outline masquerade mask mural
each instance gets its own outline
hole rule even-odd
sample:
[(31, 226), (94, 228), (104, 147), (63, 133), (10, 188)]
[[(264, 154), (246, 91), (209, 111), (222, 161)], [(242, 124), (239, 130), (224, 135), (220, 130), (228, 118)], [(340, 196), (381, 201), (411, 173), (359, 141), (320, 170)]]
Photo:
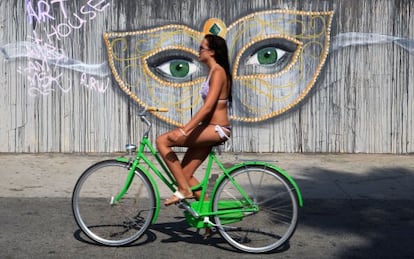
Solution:
[(198, 109), (202, 104), (199, 89), (206, 76), (206, 69), (197, 61), (199, 44), (204, 35), (209, 33), (218, 35), (226, 39), (228, 45), (233, 79), (233, 101), (232, 120), (250, 122), (262, 121), (284, 113), (297, 104), (307, 95), (314, 84), (325, 62), (329, 48), (330, 28), (334, 12), (307, 12), (284, 10), (273, 10), (254, 13), (236, 21), (227, 27), (222, 21), (212, 18), (205, 23), (203, 32), (183, 25), (168, 25), (141, 31), (127, 32), (110, 32), (103, 34), (107, 49), (111, 71), (120, 88), (141, 106), (152, 106), (169, 108), (168, 114), (154, 113), (157, 117), (171, 124), (178, 125), (190, 119), (193, 111)]

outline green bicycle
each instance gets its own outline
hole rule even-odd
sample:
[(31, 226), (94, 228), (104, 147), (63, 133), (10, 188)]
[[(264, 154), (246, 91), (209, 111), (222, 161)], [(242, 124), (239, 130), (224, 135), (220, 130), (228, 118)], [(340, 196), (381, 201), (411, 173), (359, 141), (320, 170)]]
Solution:
[[(271, 164), (259, 161), (245, 162), (226, 168), (213, 151), (208, 155), (206, 173), (199, 185), (192, 187), (192, 191), (201, 190), (201, 198), (197, 201), (184, 200), (177, 205), (184, 210), (184, 216), (191, 227), (216, 229), (229, 244), (238, 249), (252, 253), (260, 253), (272, 251), (283, 245), (293, 235), (297, 224), (299, 207), (303, 206), (300, 190), (294, 180), (283, 170)], [(148, 111), (166, 111), (161, 109), (146, 108), (139, 115), (141, 120), (148, 126), (137, 149), (137, 145), (126, 145), (131, 158), (121, 157), (116, 159), (99, 162), (89, 167), (79, 178), (74, 188), (72, 199), (72, 208), (75, 219), (81, 230), (95, 242), (109, 246), (123, 246), (135, 241), (142, 236), (150, 225), (156, 223), (160, 209), (161, 198), (155, 176), (159, 178), (172, 192), (176, 191), (176, 182), (148, 138), (152, 125), (146, 117)], [(222, 171), (215, 183), (210, 195), (206, 195), (213, 163)], [(150, 161), (151, 155), (157, 163)], [(161, 169), (154, 164), (160, 165)]]

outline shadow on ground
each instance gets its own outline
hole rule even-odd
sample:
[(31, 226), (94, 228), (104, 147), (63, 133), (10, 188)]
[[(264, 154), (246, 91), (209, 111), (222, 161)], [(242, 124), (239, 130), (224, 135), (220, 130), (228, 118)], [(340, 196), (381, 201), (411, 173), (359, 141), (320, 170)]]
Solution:
[[(379, 168), (363, 174), (352, 174), (320, 168), (305, 168), (304, 173), (305, 177), (297, 181), (298, 185), (306, 187), (303, 192), (304, 200), (304, 207), (301, 211), (300, 229), (314, 229), (316, 234), (312, 235), (312, 231), (306, 232), (311, 236), (310, 245), (300, 240), (301, 246), (317, 247), (319, 243), (326, 242), (322, 247), (336, 247), (335, 258), (411, 258), (414, 253), (413, 239), (414, 229), (414, 170), (409, 170), (405, 168)], [(314, 188), (322, 191), (324, 198), (306, 199), (306, 188), (310, 194)], [(334, 198), (342, 195), (346, 198)]]

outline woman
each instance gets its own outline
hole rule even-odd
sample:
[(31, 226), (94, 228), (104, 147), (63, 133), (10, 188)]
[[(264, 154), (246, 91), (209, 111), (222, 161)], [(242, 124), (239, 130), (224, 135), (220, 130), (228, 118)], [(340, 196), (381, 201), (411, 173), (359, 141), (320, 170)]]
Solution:
[[(157, 147), (163, 159), (175, 178), (178, 186), (177, 191), (163, 203), (167, 206), (188, 198), (199, 198), (200, 191), (193, 194), (190, 187), (198, 184), (197, 179), (193, 175), (196, 170), (206, 158), (210, 152), (213, 146), (229, 139), (231, 131), (227, 110), (231, 100), (231, 86), (232, 82), (228, 56), (228, 51), (225, 40), (219, 36), (211, 35), (206, 35), (202, 41), (199, 50), (199, 61), (207, 65), (209, 74), (201, 89), (200, 93), (205, 103), (189, 122), (182, 127), (173, 130), (158, 137), (156, 141)], [(182, 147), (188, 147), (181, 163), (172, 148), (177, 146)]]

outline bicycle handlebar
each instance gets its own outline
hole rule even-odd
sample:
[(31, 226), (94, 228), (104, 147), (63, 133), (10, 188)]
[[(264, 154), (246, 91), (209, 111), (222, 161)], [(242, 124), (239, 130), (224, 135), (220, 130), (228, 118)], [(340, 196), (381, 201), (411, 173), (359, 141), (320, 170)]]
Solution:
[(147, 106), (146, 111), (155, 112), (168, 112), (168, 108), (162, 108), (152, 107), (148, 107)]

